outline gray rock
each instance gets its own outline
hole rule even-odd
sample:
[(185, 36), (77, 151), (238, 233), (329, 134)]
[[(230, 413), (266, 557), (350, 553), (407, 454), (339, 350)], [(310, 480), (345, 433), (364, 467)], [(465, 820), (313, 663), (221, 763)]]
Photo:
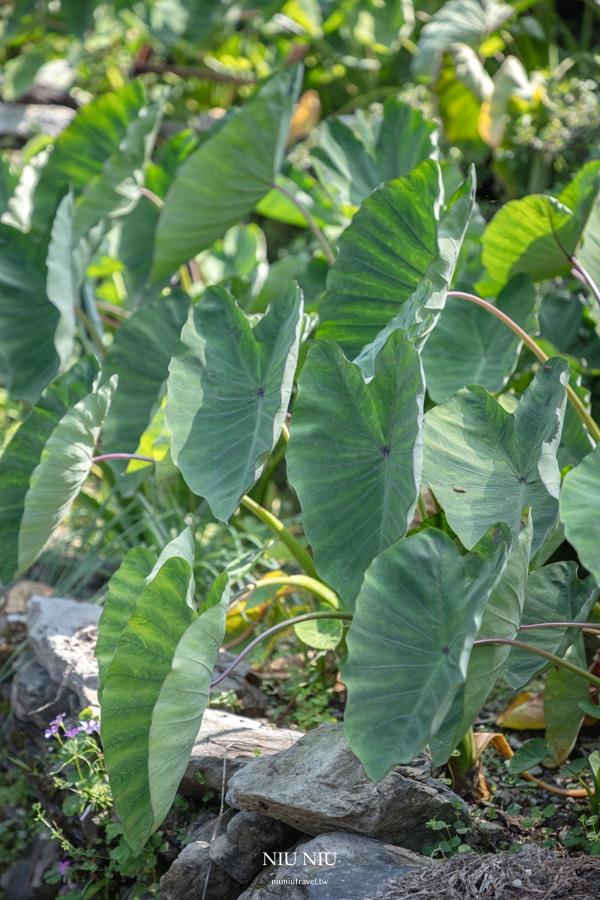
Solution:
[[(160, 880), (161, 900), (212, 900), (236, 900), (243, 888), (240, 884), (211, 860), (209, 852), (210, 845), (205, 841), (195, 841), (187, 846), (173, 863), (168, 871)], [(208, 885), (205, 896), (204, 891), (208, 875)]]
[(241, 896), (239, 900), (334, 900), (364, 900), (387, 888), (391, 882), (419, 867), (426, 867), (432, 864), (430, 860), (409, 851), (362, 836), (345, 833), (330, 833), (299, 845), (295, 850), (281, 856), (281, 864), (269, 866)]
[(60, 691), (58, 686), (50, 677), (47, 671), (40, 666), (36, 657), (32, 655), (23, 661), (17, 670), (11, 684), (11, 706), (16, 716), (21, 722), (34, 723), (40, 728), (46, 728), (49, 722), (62, 712), (75, 713), (81, 709), (81, 705), (76, 695), (67, 690)]
[(76, 111), (65, 106), (12, 103), (0, 102), (0, 135), (16, 135), (23, 138), (28, 138), (35, 134), (41, 133), (56, 136), (69, 125)]
[(316, 835), (336, 831), (347, 831), (362, 834), (417, 851), (431, 841), (432, 834), (425, 824), (433, 818), (454, 822), (455, 812), (452, 802), (460, 801), (464, 821), (469, 819), (466, 804), (444, 785), (431, 776), (431, 763), (424, 753), (409, 765), (396, 767), (376, 785), (372, 783), (346, 741), (341, 724), (323, 725), (299, 739), (291, 748), (273, 756), (254, 760), (232, 775), (227, 792), (227, 803), (235, 808), (263, 813), (308, 834)]
[(257, 813), (241, 812), (233, 817), (228, 824), (226, 833), (217, 838), (210, 846), (210, 857), (215, 863), (243, 886), (248, 885), (264, 866), (264, 853), (282, 852), (288, 849), (301, 837), (297, 831), (278, 821)]
[[(220, 791), (223, 777), (223, 760), (226, 759), (225, 770), (226, 786), (233, 774), (256, 759), (277, 753), (288, 748), (302, 736), (301, 732), (264, 725), (255, 720), (208, 708), (204, 715), (202, 725), (192, 751), (190, 760), (179, 789), (186, 795), (202, 797), (207, 788)], [(207, 780), (201, 784), (197, 779), (198, 774)]]
[(55, 841), (51, 840), (48, 832), (43, 831), (33, 844), (14, 865), (4, 871), (0, 877), (0, 887), (2, 888), (4, 900), (50, 900), (55, 897), (59, 889), (59, 885), (49, 885), (44, 879), (44, 875), (53, 864), (60, 857), (60, 845)]
[(98, 668), (94, 653), (97, 636), (97, 623), (103, 608), (97, 605), (60, 598), (33, 596), (28, 605), (27, 624), (30, 640), (39, 662), (55, 683), (66, 687), (76, 693), (83, 707), (89, 706), (97, 713), (99, 708), (97, 693), (98, 687)]

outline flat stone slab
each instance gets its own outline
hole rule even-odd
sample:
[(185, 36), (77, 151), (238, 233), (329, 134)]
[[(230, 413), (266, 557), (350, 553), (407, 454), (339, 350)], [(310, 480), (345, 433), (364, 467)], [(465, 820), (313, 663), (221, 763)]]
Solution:
[[(255, 760), (287, 750), (302, 736), (302, 732), (266, 725), (252, 719), (209, 708), (204, 715), (202, 725), (192, 751), (190, 761), (180, 785), (180, 791), (190, 796), (203, 796), (207, 788), (221, 791), (223, 777), (223, 760), (225, 759), (225, 781), (227, 785), (234, 774)], [(197, 778), (198, 773), (206, 777), (206, 782), (201, 785)]]
[(425, 824), (432, 819), (455, 821), (455, 803), (463, 818), (468, 822), (468, 809), (462, 800), (432, 775), (431, 763), (425, 753), (408, 765), (395, 767), (376, 786), (367, 776), (360, 762), (348, 745), (341, 724), (325, 724), (308, 733), (279, 754), (256, 759), (234, 774), (230, 781), (226, 799), (230, 806), (249, 811), (256, 811), (284, 822), (302, 832), (316, 836), (327, 832), (346, 831), (362, 834), (419, 852), (431, 841), (431, 832)]

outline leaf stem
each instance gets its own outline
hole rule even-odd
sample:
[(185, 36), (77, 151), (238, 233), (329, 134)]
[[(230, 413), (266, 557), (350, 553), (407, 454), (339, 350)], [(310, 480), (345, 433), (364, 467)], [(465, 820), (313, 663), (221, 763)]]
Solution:
[(562, 627), (569, 628), (569, 627), (585, 629), (589, 630), (591, 633), (600, 632), (600, 624), (575, 622), (544, 622), (525, 625), (521, 625), (519, 630), (528, 630), (555, 627)]
[(595, 686), (600, 688), (600, 679), (588, 671), (553, 654), (533, 646), (521, 641), (506, 639), (481, 639), (474, 642), (474, 646), (497, 645), (506, 645), (515, 647), (532, 653), (546, 659), (559, 668), (561, 667), (577, 675), (586, 680)]
[(425, 502), (423, 496), (419, 490), (417, 498), (417, 507), (421, 521), (421, 525), (428, 518), (428, 514), (426, 508)]
[(600, 290), (588, 272), (578, 260), (574, 257), (570, 257), (570, 261), (580, 278), (588, 287), (600, 306)]
[(309, 211), (293, 193), (280, 184), (274, 183), (273, 188), (277, 190), (289, 199), (301, 213), (315, 236), (325, 255), (330, 266), (334, 264), (336, 258), (332, 249), (324, 234)]
[(275, 533), (291, 552), (306, 574), (312, 578), (320, 581), (313, 562), (312, 558), (308, 552), (275, 515), (261, 506), (257, 502), (247, 495), (241, 499), (241, 504), (249, 510)]
[(156, 462), (154, 458), (135, 454), (125, 453), (109, 453), (107, 454), (103, 454), (96, 457), (92, 458), (92, 463), (96, 463), (107, 460), (136, 460), (154, 463)]
[[(246, 655), (259, 643), (281, 630), (302, 622), (321, 619), (338, 619), (351, 621), (353, 616), (349, 613), (337, 612), (313, 612), (315, 613), (306, 614), (281, 622), (268, 629), (252, 641), (224, 671), (216, 680), (211, 683), (211, 687), (215, 686), (225, 679)], [(266, 579), (274, 583), (277, 579)]]
[[(529, 348), (542, 363), (547, 362), (549, 358), (534, 340), (513, 320), (492, 304), (472, 294), (460, 291), (449, 291), (447, 296), (465, 299), (478, 305), (490, 312), (498, 318), (512, 330)], [(569, 383), (566, 388), (568, 397), (573, 407), (587, 428), (595, 443), (600, 441), (600, 428), (588, 412), (588, 411)]]
[(87, 329), (92, 340), (96, 346), (102, 358), (105, 359), (108, 352), (92, 322), (86, 314), (80, 307), (76, 307), (76, 313)]

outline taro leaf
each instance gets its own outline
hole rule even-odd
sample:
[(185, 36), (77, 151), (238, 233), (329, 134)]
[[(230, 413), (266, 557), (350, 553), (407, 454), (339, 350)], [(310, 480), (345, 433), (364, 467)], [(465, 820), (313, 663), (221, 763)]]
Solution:
[[(500, 391), (516, 367), (522, 342), (506, 325), (486, 310), (463, 299), (450, 297), (422, 353), (429, 396), (439, 404), (468, 384), (478, 384), (493, 393)], [(530, 334), (536, 331), (536, 294), (531, 278), (526, 275), (517, 275), (507, 284), (498, 297), (496, 306)]]
[(40, 461), (44, 446), (54, 430), (68, 410), (90, 393), (98, 373), (98, 365), (94, 356), (88, 355), (79, 360), (74, 366), (50, 385), (44, 392), (34, 408), (19, 427), (0, 458), (0, 492), (2, 499), (0, 506), (0, 579), (5, 586), (11, 582), (17, 568), (18, 546), (18, 536), (31, 474)]
[[(544, 764), (551, 767), (557, 767), (566, 760), (574, 746), (585, 714), (579, 707), (580, 702), (589, 701), (589, 684), (584, 678), (562, 668), (550, 667), (544, 691), (544, 716), (546, 723), (545, 739), (550, 749)], [(583, 635), (579, 633), (565, 655), (565, 659), (587, 671), (587, 663)]]
[(413, 74), (422, 79), (433, 77), (438, 56), (443, 50), (458, 42), (476, 48), (490, 34), (503, 26), (515, 13), (514, 7), (495, 0), (447, 0), (421, 31), (417, 45), (418, 51), (412, 62)]
[(521, 398), (514, 413), (510, 415), (484, 388), (473, 386), (465, 387), (448, 400), (428, 412), (424, 424), (424, 478), (445, 512), (450, 526), (469, 550), (497, 520), (505, 522), (513, 534), (518, 534), (522, 510), (530, 506), (535, 527), (531, 552), (533, 557), (557, 520), (560, 473), (555, 459), (563, 419), (569, 368), (565, 360), (557, 357), (540, 367), (534, 379)]
[(33, 405), (57, 372), (60, 361), (55, 348), (54, 337), (60, 317), (56, 307), (47, 299), (44, 266), (35, 257), (35, 249), (29, 237), (9, 226), (0, 224), (0, 352), (3, 356), (10, 376), (10, 392), (15, 399), (24, 400)]
[[(561, 470), (569, 465), (576, 466), (588, 455), (592, 452), (594, 445), (592, 440), (580, 417), (571, 403), (568, 403), (565, 412), (564, 424), (557, 456), (558, 463)], [(581, 376), (572, 371), (570, 378), (570, 385), (581, 401), (589, 413), (591, 409), (589, 389), (581, 385)]]
[(134, 548), (127, 553), (120, 567), (110, 580), (108, 586), (108, 592), (98, 629), (98, 639), (95, 652), (99, 669), (99, 687), (98, 696), (101, 701), (107, 670), (112, 660), (120, 637), (130, 618), (145, 587), (154, 579), (168, 559), (177, 557), (186, 560), (190, 567), (190, 576), (185, 600), (191, 608), (194, 592), (193, 564), (194, 560), (194, 542), (191, 530), (187, 528), (176, 538), (167, 544), (157, 560), (151, 551), (141, 547)]
[(98, 698), (101, 703), (107, 670), (113, 658), (120, 637), (136, 606), (142, 592), (146, 586), (148, 578), (156, 562), (156, 557), (148, 548), (136, 547), (127, 552), (119, 568), (111, 578), (108, 584), (108, 591), (98, 626), (98, 637), (94, 654), (98, 662), (99, 674)]
[(79, 239), (102, 219), (125, 215), (134, 208), (139, 198), (139, 184), (143, 165), (152, 150), (162, 114), (163, 103), (159, 101), (143, 109), (144, 115), (138, 115), (129, 124), (117, 151), (106, 159), (100, 172), (89, 179), (76, 202), (74, 214), (73, 228), (75, 241)]
[[(441, 222), (437, 222), (437, 204), (433, 182), (434, 173), (441, 174), (436, 162), (428, 160), (404, 178), (384, 185), (367, 199), (340, 240), (340, 254), (328, 276), (328, 290), (322, 303), (319, 336), (335, 338), (349, 356), (355, 356), (366, 377), (373, 375), (375, 357), (393, 330), (403, 328), (420, 347), (435, 322), (444, 302), (473, 207), (475, 190), (474, 171), (455, 193)], [(432, 255), (428, 260), (423, 241), (427, 242)], [(364, 232), (370, 228), (372, 232), (367, 239)], [(397, 201), (402, 205), (398, 209), (393, 206)]]
[(333, 341), (319, 341), (310, 349), (299, 380), (299, 393), (294, 407), (287, 456), (288, 475), (302, 505), (304, 529), (313, 551), (315, 565), (319, 574), (339, 592), (348, 608), (352, 609), (366, 570), (376, 556), (405, 534), (412, 518), (419, 490), (422, 455), (421, 433), (424, 395), (424, 382), (419, 356), (401, 328), (392, 333), (377, 359), (375, 378), (366, 385), (361, 369), (347, 360)]
[(600, 162), (596, 161), (585, 165), (558, 198), (534, 193), (519, 200), (511, 201), (502, 207), (487, 226), (482, 240), (483, 246), (482, 260), (494, 284), (486, 288), (491, 292), (501, 287), (517, 273), (528, 273), (535, 282), (568, 274), (572, 267), (569, 257), (574, 254), (596, 198), (600, 181)]
[(293, 106), (300, 88), (301, 73), (297, 65), (272, 75), (256, 95), (244, 105), (241, 112), (225, 124), (217, 133), (198, 148), (183, 164), (168, 192), (158, 223), (152, 277), (156, 281), (170, 275), (178, 266), (209, 246), (229, 228), (248, 215), (271, 188), (282, 162)]
[[(493, 591), (485, 608), (477, 639), (493, 638), (514, 640), (517, 636), (523, 612), (528, 575), (531, 545), (535, 525), (530, 514), (525, 520), (517, 539), (512, 544), (503, 576)], [(455, 744), (461, 740), (472, 725), (491, 691), (510, 652), (510, 646), (500, 645), (474, 646), (470, 657), (466, 680), (463, 690), (463, 704), (462, 719), (456, 733)], [(465, 556), (465, 567), (470, 577), (476, 577), (484, 558), (502, 540), (507, 541), (507, 535), (500, 528), (492, 530), (489, 546), (482, 547), (483, 541), (478, 544), (472, 553)]]
[[(577, 578), (577, 563), (570, 561), (561, 561), (545, 566), (530, 573), (527, 588), (522, 624), (529, 625), (545, 622), (586, 622), (599, 593), (592, 575), (582, 581)], [(552, 665), (542, 658), (517, 648), (512, 648), (503, 669), (503, 677), (514, 690), (519, 690)], [(578, 634), (576, 629), (556, 628), (540, 629), (521, 630), (518, 639), (562, 658)]]
[(125, 830), (126, 838), (136, 854), (162, 822), (171, 804), (184, 771), (206, 707), (212, 671), (225, 631), (225, 620), (229, 597), (228, 575), (219, 576), (211, 588), (202, 614), (198, 615), (187, 605), (186, 596), (192, 568), (183, 558), (173, 558), (166, 561), (156, 576), (143, 590), (120, 637), (106, 675), (102, 700), (102, 734), (106, 765), (116, 808)]
[(103, 429), (102, 442), (103, 452), (135, 452), (140, 438), (147, 426), (160, 389), (168, 374), (168, 364), (175, 350), (190, 307), (190, 297), (182, 291), (175, 290), (165, 297), (160, 297), (138, 310), (119, 328), (103, 366), (103, 376), (105, 380), (114, 373), (119, 375), (119, 383)]
[(437, 234), (441, 196), (441, 178), (438, 162), (426, 160), (407, 175), (381, 186), (366, 199), (339, 240), (339, 254), (328, 275), (326, 294), (321, 303), (319, 337), (336, 340), (348, 356), (354, 357), (388, 322), (413, 295), (439, 253)]
[(222, 521), (227, 521), (237, 508), (241, 498), (260, 475), (264, 461), (280, 437), (291, 393), (298, 351), (300, 322), (302, 315), (302, 295), (295, 283), (291, 283), (275, 299), (254, 329), (229, 292), (219, 287), (208, 288), (190, 313), (169, 368), (166, 422), (172, 437), (171, 455), (191, 490), (208, 500), (213, 514)]
[(537, 765), (546, 757), (548, 750), (548, 746), (542, 738), (536, 738), (529, 741), (517, 750), (509, 762), (508, 771), (510, 775), (519, 775), (527, 771)]
[(53, 431), (45, 445), (38, 464), (32, 473), (24, 504), (24, 509), (18, 541), (18, 571), (22, 572), (32, 564), (42, 550), (55, 529), (66, 516), (73, 501), (79, 492), (91, 470), (93, 451), (99, 437), (101, 427), (116, 386), (115, 376), (107, 384), (86, 396), (67, 411)]
[[(118, 255), (127, 268), (133, 282), (134, 290), (139, 291), (145, 287), (150, 275), (156, 228), (159, 218), (160, 210), (156, 203), (145, 196), (141, 196), (135, 208), (122, 221)], [(198, 137), (193, 131), (186, 129), (171, 137), (161, 148), (155, 161), (147, 163), (145, 171), (145, 186), (158, 197), (164, 200), (169, 187), (178, 169), (198, 144)], [(214, 124), (208, 131), (208, 137), (213, 134)], [(216, 125), (223, 120), (217, 120)]]
[(560, 518), (564, 526), (566, 538), (576, 550), (581, 564), (594, 575), (596, 580), (600, 585), (600, 496), (598, 490), (600, 474), (600, 443), (577, 467), (568, 472), (564, 480), (560, 501)]
[(117, 152), (131, 122), (140, 114), (145, 102), (144, 90), (140, 81), (135, 80), (118, 91), (104, 94), (80, 109), (71, 123), (57, 138), (52, 152), (35, 191), (32, 228), (42, 234), (48, 229), (51, 217), (61, 192), (69, 184), (77, 196), (95, 176), (101, 175), (105, 161)]
[[(342, 638), (343, 630), (343, 625), (340, 620), (332, 619), (320, 619), (306, 621), (294, 625), (294, 630), (300, 641), (304, 642), (307, 646), (321, 650), (332, 650), (336, 648)], [(318, 611), (327, 611), (329, 608), (324, 605), (320, 605)]]
[(502, 543), (493, 555), (484, 561), (476, 581), (470, 579), (459, 550), (448, 536), (434, 529), (428, 529), (395, 544), (377, 557), (367, 571), (356, 605), (354, 620), (347, 638), (348, 657), (341, 674), (349, 694), (345, 714), (345, 732), (350, 745), (373, 781), (378, 782), (394, 764), (410, 762), (434, 735), (444, 719), (458, 688), (465, 680), (470, 653), (489, 596), (502, 574), (506, 561), (506, 545)]
[(333, 117), (320, 124), (318, 145), (310, 152), (321, 181), (334, 187), (344, 205), (358, 206), (378, 185), (405, 175), (426, 159), (435, 156), (437, 149), (437, 135), (435, 125), (424, 118), (422, 113), (395, 97), (390, 97), (385, 101), (382, 121), (364, 119), (362, 131), (357, 134), (337, 117)]

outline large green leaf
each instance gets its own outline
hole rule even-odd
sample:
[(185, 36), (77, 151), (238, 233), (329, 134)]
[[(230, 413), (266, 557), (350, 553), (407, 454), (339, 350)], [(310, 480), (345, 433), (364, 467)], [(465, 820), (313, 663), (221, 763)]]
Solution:
[[(586, 622), (591, 609), (598, 598), (599, 592), (593, 577), (589, 576), (582, 582), (577, 576), (577, 564), (570, 561), (560, 561), (535, 570), (529, 575), (522, 621), (523, 625), (538, 624), (542, 622)], [(551, 665), (545, 660), (526, 651), (512, 648), (503, 669), (504, 678), (514, 690), (519, 690)], [(537, 629), (524, 630), (519, 633), (519, 640), (562, 657), (577, 635), (577, 630), (557, 628)]]
[(190, 567), (186, 602), (193, 608), (194, 584), (193, 570), (194, 554), (194, 541), (190, 529), (186, 528), (179, 536), (167, 544), (157, 559), (152, 552), (142, 547), (135, 547), (127, 553), (120, 567), (110, 580), (108, 586), (108, 593), (98, 627), (98, 637), (95, 652), (99, 668), (99, 687), (98, 696), (101, 701), (108, 668), (113, 659), (118, 642), (146, 586), (154, 579), (168, 559), (177, 557), (186, 560)]
[(178, 266), (209, 246), (229, 228), (248, 215), (271, 188), (282, 161), (293, 107), (300, 88), (301, 71), (297, 67), (290, 67), (270, 77), (256, 95), (244, 105), (241, 112), (229, 121), (186, 160), (179, 171), (167, 195), (157, 228), (153, 273), (154, 281), (169, 276)]
[(600, 162), (596, 161), (586, 165), (560, 195), (558, 199), (547, 195), (533, 194), (505, 204), (487, 226), (482, 240), (483, 246), (482, 259), (493, 284), (486, 286), (488, 292), (494, 293), (518, 273), (528, 273), (535, 282), (570, 273), (572, 265), (569, 259), (574, 253), (594, 204), (600, 183)]
[(379, 781), (394, 764), (410, 762), (434, 735), (444, 719), (458, 688), (465, 680), (469, 658), (485, 605), (505, 566), (507, 546), (502, 542), (492, 556), (485, 560), (475, 581), (469, 578), (464, 559), (451, 539), (437, 529), (427, 529), (396, 544), (377, 557), (367, 571), (356, 605), (354, 620), (347, 638), (348, 658), (341, 675), (349, 693), (345, 714), (345, 734), (372, 781)]
[[(576, 742), (585, 713), (580, 709), (579, 703), (590, 700), (589, 684), (585, 679), (563, 668), (550, 667), (544, 690), (544, 716), (546, 724), (545, 739), (551, 750), (544, 764), (553, 767), (558, 767), (567, 759)], [(583, 635), (579, 633), (565, 655), (565, 659), (587, 671), (587, 662)]]
[(127, 552), (119, 568), (109, 581), (108, 590), (98, 628), (98, 637), (95, 649), (95, 656), (98, 662), (99, 674), (98, 698), (101, 703), (107, 671), (113, 658), (118, 642), (129, 619), (135, 608), (149, 576), (156, 562), (156, 557), (148, 548), (136, 547)]
[(76, 195), (80, 194), (91, 180), (102, 174), (104, 162), (117, 152), (131, 122), (140, 114), (145, 102), (144, 90), (140, 81), (135, 80), (118, 91), (104, 94), (81, 108), (69, 126), (57, 138), (52, 152), (35, 191), (32, 227), (43, 234), (49, 226), (52, 215), (62, 190), (70, 184)]
[[(477, 639), (508, 639), (513, 640), (517, 637), (523, 613), (532, 540), (535, 524), (529, 514), (525, 519), (519, 535), (513, 542), (508, 556), (506, 569), (501, 579), (493, 591), (485, 608)], [(463, 691), (462, 719), (457, 730), (455, 744), (459, 742), (473, 723), (490, 693), (510, 652), (510, 646), (500, 644), (473, 647)], [(485, 556), (474, 553), (467, 556), (465, 564), (470, 577), (476, 577)], [(491, 549), (485, 548), (488, 554), (504, 536), (499, 528), (498, 533), (492, 535)]]
[(191, 571), (189, 563), (181, 558), (171, 558), (165, 562), (155, 577), (143, 590), (120, 637), (106, 674), (102, 702), (102, 734), (105, 759), (116, 809), (124, 826), (126, 838), (136, 853), (161, 823), (182, 777), (206, 705), (212, 672), (225, 629), (225, 617), (229, 600), (228, 577), (220, 575), (209, 594), (205, 610), (199, 617), (187, 604), (186, 597)]
[(600, 474), (600, 444), (593, 451), (583, 459), (580, 465), (568, 472), (564, 480), (560, 498), (560, 518), (564, 526), (566, 538), (575, 548), (583, 566), (594, 575), (596, 580), (600, 585), (600, 496), (598, 490)]
[(420, 78), (433, 78), (438, 58), (442, 51), (457, 43), (461, 43), (476, 48), (489, 34), (498, 29), (516, 13), (514, 7), (497, 0), (447, 0), (421, 30), (417, 46), (418, 51), (413, 60), (412, 68), (415, 75)]
[(171, 454), (191, 490), (208, 500), (214, 516), (226, 522), (237, 508), (241, 498), (260, 475), (264, 461), (279, 438), (289, 403), (297, 358), (303, 295), (293, 282), (275, 298), (265, 314), (254, 328), (228, 292), (224, 288), (213, 287), (206, 290), (191, 312), (169, 368), (166, 422), (172, 437)]
[[(439, 404), (468, 384), (478, 384), (493, 393), (500, 391), (516, 367), (522, 342), (506, 325), (486, 310), (463, 299), (450, 297), (422, 352), (422, 356), (429, 396)], [(496, 306), (529, 333), (537, 331), (536, 308), (536, 294), (531, 278), (526, 275), (517, 275), (507, 284), (498, 297)]]
[(44, 446), (55, 428), (69, 409), (80, 401), (91, 391), (98, 372), (98, 365), (94, 357), (86, 356), (50, 385), (44, 392), (35, 407), (25, 419), (0, 457), (0, 493), (2, 500), (0, 507), (0, 577), (4, 586), (11, 582), (18, 565), (18, 536), (31, 474), (40, 461)]
[(427, 160), (407, 176), (384, 185), (367, 198), (339, 242), (339, 255), (328, 276), (327, 291), (321, 305), (319, 336), (336, 340), (349, 357), (355, 357), (367, 378), (373, 374), (375, 357), (392, 331), (401, 327), (422, 345), (444, 305), (448, 288), (472, 211), (475, 191), (474, 171), (452, 197), (447, 211), (440, 223), (438, 209), (442, 194), (439, 165), (431, 160)]
[(359, 117), (360, 130), (354, 131), (336, 117), (327, 120), (320, 125), (318, 146), (310, 152), (318, 173), (324, 184), (332, 186), (343, 204), (357, 206), (379, 185), (407, 174), (425, 159), (435, 156), (437, 149), (437, 135), (435, 125), (424, 118), (422, 113), (395, 97), (390, 97), (385, 101), (382, 119)]
[(22, 572), (33, 563), (58, 525), (64, 518), (91, 470), (93, 451), (99, 437), (101, 427), (116, 386), (116, 377), (112, 378), (107, 384), (86, 396), (67, 411), (53, 431), (45, 445), (38, 464), (31, 474), (29, 486), (24, 502), (24, 509), (18, 541), (18, 571)]
[(315, 565), (320, 575), (338, 591), (348, 607), (352, 609), (366, 570), (376, 556), (405, 534), (412, 518), (419, 490), (422, 461), (422, 423), (425, 386), (419, 356), (403, 330), (396, 329), (376, 359), (375, 378), (366, 384), (360, 367), (349, 362), (334, 341), (319, 341), (310, 349), (299, 380), (299, 391), (292, 415), (291, 436), (287, 452), (288, 477), (302, 505), (304, 530), (313, 550)]
[(33, 405), (58, 371), (59, 358), (55, 348), (54, 337), (60, 317), (56, 308), (47, 297), (44, 266), (36, 256), (36, 251), (28, 236), (6, 225), (0, 224), (0, 352), (3, 356), (10, 378), (9, 386), (14, 399), (24, 400)]
[(469, 550), (497, 520), (505, 522), (514, 534), (518, 534), (522, 510), (531, 506), (534, 526), (531, 555), (535, 555), (557, 519), (560, 478), (556, 457), (564, 413), (569, 366), (563, 358), (553, 358), (539, 368), (533, 381), (522, 396), (513, 414), (509, 414), (485, 389), (475, 386), (464, 387), (455, 395), (426, 414), (424, 426), (424, 478), (445, 512), (450, 526)]
[(103, 376), (105, 380), (116, 373), (119, 377), (119, 383), (103, 429), (102, 442), (103, 452), (135, 452), (141, 435), (147, 427), (162, 384), (167, 379), (169, 362), (175, 350), (190, 307), (190, 297), (181, 290), (173, 290), (167, 297), (162, 296), (136, 311), (117, 331), (112, 345), (103, 365)]

